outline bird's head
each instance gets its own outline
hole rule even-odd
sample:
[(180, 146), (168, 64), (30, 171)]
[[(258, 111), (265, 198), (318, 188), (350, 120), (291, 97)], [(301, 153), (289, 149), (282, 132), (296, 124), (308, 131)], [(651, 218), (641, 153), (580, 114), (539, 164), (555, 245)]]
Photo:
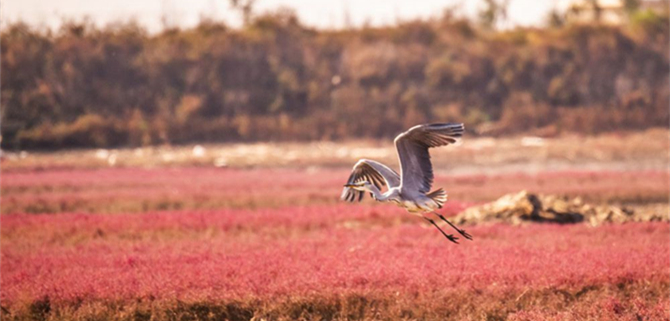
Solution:
[(354, 189), (360, 191), (369, 191), (372, 185), (369, 182), (365, 181), (361, 181), (350, 184), (345, 184), (344, 187), (346, 187)]

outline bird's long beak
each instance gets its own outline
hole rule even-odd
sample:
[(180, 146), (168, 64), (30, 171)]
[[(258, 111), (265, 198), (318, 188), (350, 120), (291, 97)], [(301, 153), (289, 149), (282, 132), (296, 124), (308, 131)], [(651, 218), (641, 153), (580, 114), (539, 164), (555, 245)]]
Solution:
[(349, 187), (350, 188), (354, 186), (355, 185), (349, 184), (345, 184), (342, 186), (347, 187)]

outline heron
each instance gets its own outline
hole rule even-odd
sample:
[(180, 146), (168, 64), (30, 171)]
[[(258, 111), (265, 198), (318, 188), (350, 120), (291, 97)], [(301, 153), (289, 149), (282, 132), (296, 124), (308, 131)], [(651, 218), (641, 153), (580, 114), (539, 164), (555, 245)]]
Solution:
[[(378, 202), (390, 202), (405, 209), (410, 213), (422, 217), (435, 227), (450, 241), (458, 244), (458, 237), (447, 233), (432, 219), (426, 215), (431, 212), (447, 223), (466, 239), (472, 240), (472, 236), (452, 223), (435, 210), (442, 208), (447, 199), (447, 193), (441, 188), (430, 192), (434, 177), (432, 165), (430, 159), (429, 148), (444, 146), (457, 142), (463, 136), (464, 128), (463, 123), (433, 123), (417, 125), (398, 135), (394, 140), (400, 164), (400, 175), (389, 167), (379, 162), (368, 159), (361, 159), (355, 164), (341, 195), (341, 199), (350, 202), (361, 201), (366, 191), (370, 193), (371, 197)], [(389, 187), (385, 193), (379, 190), (384, 186)]]

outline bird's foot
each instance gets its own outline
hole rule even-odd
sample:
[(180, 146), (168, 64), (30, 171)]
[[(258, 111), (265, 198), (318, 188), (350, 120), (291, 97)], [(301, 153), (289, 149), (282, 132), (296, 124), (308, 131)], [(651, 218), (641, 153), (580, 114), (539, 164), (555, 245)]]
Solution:
[(457, 230), (463, 237), (469, 240), (473, 240), (472, 236), (464, 230), (460, 229), (458, 230)]
[(445, 234), (446, 238), (452, 242), (456, 244), (459, 244), (458, 239), (458, 237), (454, 237), (453, 235), (449, 234)]

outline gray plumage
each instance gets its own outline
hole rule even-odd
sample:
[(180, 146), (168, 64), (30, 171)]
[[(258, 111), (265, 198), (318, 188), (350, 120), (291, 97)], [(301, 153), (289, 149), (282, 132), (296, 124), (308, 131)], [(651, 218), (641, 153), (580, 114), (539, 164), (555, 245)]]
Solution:
[[(355, 165), (351, 174), (346, 184), (354, 184), (366, 181), (374, 185), (377, 189), (381, 189), (384, 186), (388, 186), (389, 189), (400, 186), (401, 182), (400, 176), (392, 169), (381, 163), (371, 160), (361, 159)], [(351, 202), (358, 200), (359, 202), (361, 200), (365, 192), (349, 187), (345, 187), (342, 193), (341, 199)]]
[[(455, 228), (467, 238), (471, 239), (468, 234), (454, 226), (441, 215), (432, 211), (442, 207), (448, 197), (442, 188), (429, 193), (434, 179), (433, 169), (430, 159), (429, 148), (444, 146), (455, 143), (462, 137), (464, 130), (464, 125), (460, 123), (434, 123), (415, 126), (397, 136), (394, 141), (400, 164), (401, 175), (384, 164), (372, 160), (362, 159), (356, 163), (342, 192), (341, 199), (349, 202), (360, 201), (365, 192), (369, 192), (374, 199), (381, 202), (392, 202), (412, 213), (422, 215), (428, 212), (432, 212), (436, 214)], [(446, 234), (440, 230), (451, 241), (456, 242), (454, 237)], [(381, 190), (385, 186), (389, 187), (383, 194)], [(434, 221), (424, 216), (429, 221), (437, 227)]]

